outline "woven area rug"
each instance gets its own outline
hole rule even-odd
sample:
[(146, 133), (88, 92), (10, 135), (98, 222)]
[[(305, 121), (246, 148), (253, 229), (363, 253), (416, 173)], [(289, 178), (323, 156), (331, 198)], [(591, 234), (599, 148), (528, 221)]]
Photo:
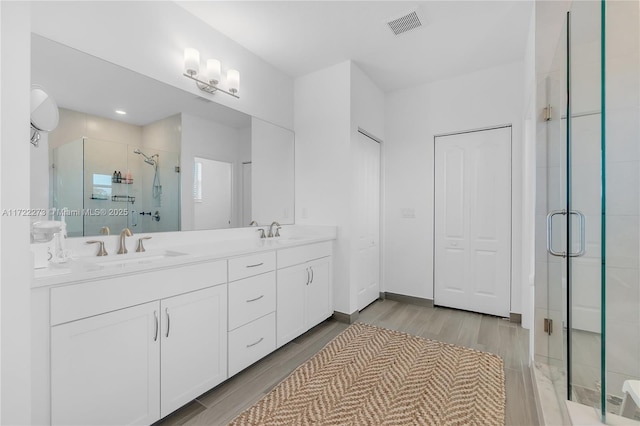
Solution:
[(497, 355), (426, 339), (357, 322), (345, 330), (308, 361), (302, 365), (258, 402), (234, 419), (231, 425), (491, 425), (505, 425), (505, 397), (503, 361)]

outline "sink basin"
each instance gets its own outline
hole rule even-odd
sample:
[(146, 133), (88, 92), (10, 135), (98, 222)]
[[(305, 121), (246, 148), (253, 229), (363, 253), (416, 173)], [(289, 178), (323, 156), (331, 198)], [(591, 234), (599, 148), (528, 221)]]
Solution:
[(150, 251), (142, 253), (130, 253), (123, 255), (113, 255), (102, 257), (97, 257), (84, 260), (88, 263), (104, 267), (110, 267), (115, 266), (120, 267), (124, 267), (128, 265), (138, 265), (149, 264), (175, 257), (185, 255), (185, 253), (167, 250), (160, 250), (156, 251)]
[(307, 239), (310, 237), (292, 236), (290, 237), (277, 237), (269, 239), (267, 240), (276, 244), (283, 244), (292, 243), (303, 240)]

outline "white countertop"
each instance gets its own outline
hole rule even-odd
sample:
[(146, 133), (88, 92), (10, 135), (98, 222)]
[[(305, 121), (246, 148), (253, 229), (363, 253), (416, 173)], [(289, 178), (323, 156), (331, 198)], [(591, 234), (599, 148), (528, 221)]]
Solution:
[(145, 252), (141, 253), (130, 252), (122, 255), (112, 254), (103, 257), (89, 256), (75, 257), (63, 264), (51, 264), (48, 268), (35, 269), (32, 288), (71, 284), (132, 274), (189, 264), (207, 262), (229, 258), (241, 255), (289, 248), (308, 244), (334, 240), (336, 236), (322, 236), (314, 235), (310, 236), (280, 237), (261, 239), (238, 239), (205, 243), (187, 244), (149, 249)]

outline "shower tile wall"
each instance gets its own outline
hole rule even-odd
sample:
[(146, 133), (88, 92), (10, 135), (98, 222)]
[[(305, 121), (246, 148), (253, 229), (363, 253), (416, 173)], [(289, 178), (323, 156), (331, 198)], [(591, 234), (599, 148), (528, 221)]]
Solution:
[(622, 381), (629, 379), (640, 379), (640, 280), (639, 274), (640, 248), (640, 148), (640, 102), (640, 57), (639, 2), (607, 1), (606, 86), (606, 192), (607, 196), (606, 279), (606, 344), (607, 394), (621, 396)]

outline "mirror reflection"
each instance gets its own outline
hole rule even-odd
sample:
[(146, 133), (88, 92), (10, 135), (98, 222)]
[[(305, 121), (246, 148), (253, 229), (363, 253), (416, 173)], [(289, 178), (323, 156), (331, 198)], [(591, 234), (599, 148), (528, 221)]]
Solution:
[(115, 233), (126, 227), (139, 232), (215, 229), (248, 226), (253, 220), (262, 225), (276, 220), (282, 224), (292, 224), (294, 216), (294, 137), (292, 132), (91, 56), (34, 34), (32, 38), (32, 82), (46, 87), (59, 104), (60, 125), (44, 137), (40, 147), (32, 149), (32, 207), (48, 209), (58, 215), (64, 210), (69, 237), (96, 235), (108, 229)]

